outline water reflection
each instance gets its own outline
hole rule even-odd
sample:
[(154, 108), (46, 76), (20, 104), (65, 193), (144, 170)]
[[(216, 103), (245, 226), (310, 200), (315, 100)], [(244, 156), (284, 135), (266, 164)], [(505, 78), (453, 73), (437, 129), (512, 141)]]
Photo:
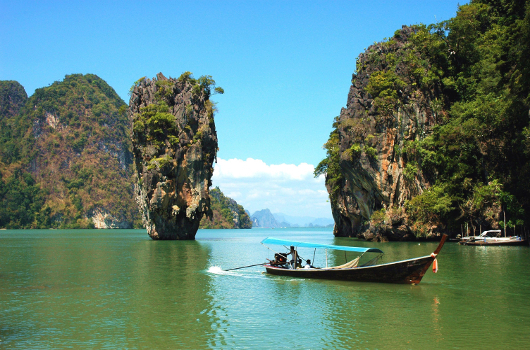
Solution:
[(208, 331), (211, 327), (211, 317), (203, 312), (210, 307), (211, 299), (208, 294), (207, 283), (208, 277), (199, 272), (206, 268), (209, 255), (208, 249), (193, 241), (147, 241), (139, 243), (134, 255), (135, 265), (131, 272), (131, 297), (128, 311), (131, 316), (133, 328), (129, 330), (130, 345), (139, 344), (150, 347), (154, 346), (165, 347), (169, 344), (179, 347), (192, 347), (203, 348), (207, 346), (210, 336)]
[(12, 348), (48, 348), (50, 344), (60, 344), (67, 342), (70, 346), (99, 347), (103, 344), (108, 347), (118, 348), (153, 347), (204, 348), (209, 344), (212, 316), (204, 314), (211, 302), (207, 287), (208, 276), (200, 273), (206, 266), (209, 256), (209, 250), (196, 242), (155, 242), (143, 235), (132, 238), (122, 231), (114, 232), (97, 231), (85, 232), (46, 231), (46, 236), (34, 231), (26, 237), (14, 237), (13, 244), (23, 246), (2, 262), (3, 270), (12, 275), (8, 291), (12, 296), (1, 299), (6, 324), (15, 325), (1, 329), (1, 344), (8, 345)]

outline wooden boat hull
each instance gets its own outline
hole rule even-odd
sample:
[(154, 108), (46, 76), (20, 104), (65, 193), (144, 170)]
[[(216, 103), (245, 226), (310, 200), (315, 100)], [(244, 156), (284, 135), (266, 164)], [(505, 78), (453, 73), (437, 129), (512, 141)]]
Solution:
[(478, 240), (474, 241), (462, 241), (458, 243), (462, 245), (479, 246), (513, 246), (528, 245), (528, 241), (524, 240), (517, 240), (495, 241), (491, 241)]
[(412, 259), (389, 263), (363, 267), (336, 269), (315, 268), (309, 269), (291, 269), (281, 268), (269, 265), (265, 265), (267, 273), (275, 275), (303, 278), (311, 278), (350, 281), (368, 282), (414, 284), (418, 285), (435, 258), (431, 255)]

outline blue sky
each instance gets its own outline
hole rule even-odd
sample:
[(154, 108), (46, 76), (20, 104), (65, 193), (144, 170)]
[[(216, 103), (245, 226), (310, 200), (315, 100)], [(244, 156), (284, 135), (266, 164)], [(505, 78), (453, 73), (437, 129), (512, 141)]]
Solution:
[[(212, 75), (218, 85), (224, 88), (226, 94), (213, 96), (219, 110), (215, 118), (220, 150), (217, 157), (225, 162), (216, 165), (214, 184), (252, 212), (265, 208), (295, 216), (331, 217), (323, 181), (307, 176), (310, 166), (316, 166), (325, 155), (322, 145), (327, 141), (333, 120), (345, 106), (356, 57), (370, 45), (391, 35), (403, 25), (438, 22), (455, 16), (459, 1), (448, 0), (396, 1), (143, 1), (0, 1), (0, 80), (18, 80), (30, 96), (36, 88), (47, 86), (71, 73), (93, 73), (106, 80), (127, 103), (129, 87), (141, 76), (153, 77), (160, 71), (166, 76), (177, 77), (184, 71), (192, 71), (195, 76)], [(249, 176), (235, 177), (236, 169)]]

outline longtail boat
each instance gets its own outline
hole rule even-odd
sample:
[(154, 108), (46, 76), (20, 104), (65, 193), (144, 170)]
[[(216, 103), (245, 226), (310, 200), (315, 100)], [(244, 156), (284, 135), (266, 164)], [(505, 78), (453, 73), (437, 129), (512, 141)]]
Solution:
[[(290, 247), (289, 253), (276, 253), (273, 259), (264, 265), (268, 274), (293, 277), (369, 282), (419, 284), (423, 277), (434, 261), (433, 271), (437, 270), (437, 263), (436, 258), (448, 237), (444, 234), (437, 248), (432, 254), (420, 257), (388, 263), (377, 263), (384, 253), (380, 249), (376, 248), (353, 247), (300, 242), (275, 238), (266, 238), (260, 243), (279, 245)], [(298, 253), (298, 248), (312, 248), (329, 249), (361, 253), (361, 255), (343, 265), (330, 267), (312, 267), (309, 260), (304, 268)], [(375, 258), (359, 266), (359, 261), (365, 253), (376, 253)], [(288, 260), (288, 255), (292, 256)]]

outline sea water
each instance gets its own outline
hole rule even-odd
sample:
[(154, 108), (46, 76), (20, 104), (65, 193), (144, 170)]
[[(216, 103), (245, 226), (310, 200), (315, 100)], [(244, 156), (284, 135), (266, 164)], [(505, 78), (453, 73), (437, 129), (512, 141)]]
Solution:
[[(385, 251), (384, 262), (429, 255), (438, 243), (408, 242), (371, 243), (348, 238), (334, 238), (331, 229), (299, 229), (199, 230), (195, 241), (152, 241), (143, 230), (0, 230), (0, 349), (233, 349), (270, 349), (281, 348), (304, 349), (521, 349), (530, 345), (530, 256), (529, 247), (469, 247), (447, 242), (438, 257), (439, 271), (436, 275), (430, 269), (418, 286), (300, 279), (267, 275), (262, 266), (228, 271), (223, 270), (260, 263), (273, 258), (275, 251), (286, 252), (284, 246), (263, 246), (260, 241), (268, 236), (327, 244), (373, 246)], [(326, 253), (300, 249), (301, 256), (323, 267), (326, 263)], [(328, 251), (327, 264), (341, 264), (355, 256), (350, 253)]]

